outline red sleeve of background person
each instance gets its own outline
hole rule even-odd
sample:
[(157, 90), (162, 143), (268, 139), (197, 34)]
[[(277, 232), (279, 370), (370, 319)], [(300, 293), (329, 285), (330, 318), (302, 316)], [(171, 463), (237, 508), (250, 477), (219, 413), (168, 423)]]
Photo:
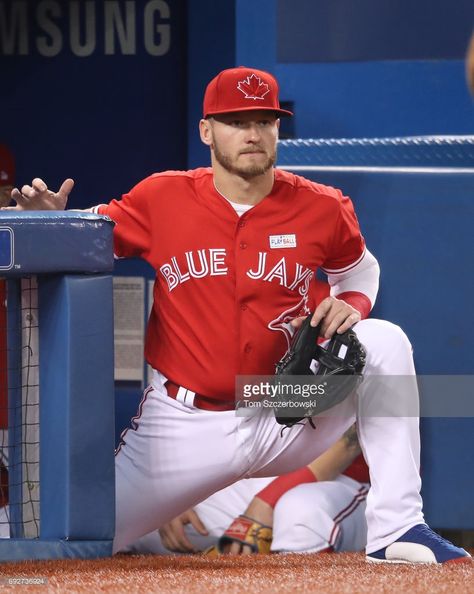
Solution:
[(366, 483), (370, 482), (369, 471), (368, 467), (362, 454), (361, 453), (343, 473), (345, 475), (357, 481), (362, 483)]
[(0, 186), (10, 186), (14, 185), (15, 171), (15, 163), (14, 158), (11, 152), (6, 145), (0, 144)]
[[(305, 466), (294, 471), (277, 477), (256, 495), (260, 499), (264, 501), (273, 508), (281, 497), (290, 490), (299, 485), (318, 481), (318, 479), (309, 468)], [(369, 483), (369, 470), (361, 453), (342, 474), (362, 483)]]
[(256, 496), (274, 508), (279, 499), (287, 492), (298, 485), (308, 483), (316, 482), (317, 479), (311, 470), (306, 466), (294, 471), (280, 476), (276, 478), (257, 494)]

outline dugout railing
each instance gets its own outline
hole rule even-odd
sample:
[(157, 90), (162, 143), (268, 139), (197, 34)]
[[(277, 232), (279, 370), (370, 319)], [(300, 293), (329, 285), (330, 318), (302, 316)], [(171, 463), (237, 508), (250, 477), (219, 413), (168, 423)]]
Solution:
[(3, 358), (3, 389), (8, 383), (8, 401), (0, 404), (3, 409), (0, 450), (3, 474), (8, 476), (8, 485), (2, 484), (2, 490), (8, 489), (8, 497), (2, 497), (3, 506), (0, 510), (0, 561), (21, 559), (86, 558), (111, 555), (114, 530), (114, 415), (112, 273), (113, 266), (112, 223), (109, 219), (88, 213), (68, 212), (14, 213), (6, 211), (0, 213), (0, 274), (6, 287), (6, 324), (0, 330), (6, 354)]

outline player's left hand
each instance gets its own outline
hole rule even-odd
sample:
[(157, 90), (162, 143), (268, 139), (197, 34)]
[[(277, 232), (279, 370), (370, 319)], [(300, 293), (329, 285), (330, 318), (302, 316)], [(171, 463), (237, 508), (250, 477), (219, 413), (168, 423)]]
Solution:
[[(350, 328), (355, 324), (361, 320), (361, 315), (359, 311), (344, 301), (331, 296), (328, 296), (322, 301), (318, 305), (313, 315), (311, 323), (313, 327), (317, 326), (322, 319), (323, 321), (321, 331), (321, 336), (330, 339), (336, 333), (341, 334)], [(304, 319), (304, 316), (291, 321), (294, 327), (299, 327)]]
[(163, 545), (171, 551), (190, 553), (197, 552), (194, 546), (188, 538), (184, 529), (184, 525), (191, 524), (199, 534), (207, 536), (208, 532), (198, 515), (192, 508), (165, 524), (159, 530)]

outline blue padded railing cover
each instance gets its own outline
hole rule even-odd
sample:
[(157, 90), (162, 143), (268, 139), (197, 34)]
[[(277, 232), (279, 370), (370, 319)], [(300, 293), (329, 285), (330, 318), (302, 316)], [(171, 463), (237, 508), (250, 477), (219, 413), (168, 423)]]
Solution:
[(417, 137), (310, 139), (304, 139), (284, 140), (279, 142), (278, 155), (278, 165), (283, 166), (354, 166), (421, 167), (443, 167), (470, 168), (474, 167), (474, 136), (415, 136)]
[(29, 274), (60, 273), (92, 273), (111, 272), (113, 268), (113, 222), (107, 217), (89, 213), (74, 211), (0, 211), (0, 273), (5, 276), (23, 276)]

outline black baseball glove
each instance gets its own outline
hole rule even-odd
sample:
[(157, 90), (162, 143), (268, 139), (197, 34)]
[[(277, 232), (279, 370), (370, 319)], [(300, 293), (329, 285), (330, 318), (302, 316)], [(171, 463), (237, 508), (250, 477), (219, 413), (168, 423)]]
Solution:
[[(323, 347), (317, 343), (322, 322), (315, 327), (310, 326), (312, 315), (309, 315), (293, 337), (289, 350), (276, 366), (275, 384), (295, 384), (290, 376), (318, 376), (306, 382), (319, 387), (317, 395), (297, 396), (298, 402), (302, 402), (303, 406), (289, 407), (295, 402), (294, 390), (279, 390), (274, 398), (275, 402), (274, 408), (276, 420), (279, 424), (291, 426), (305, 418), (311, 418), (333, 407), (341, 402), (356, 389), (362, 378), (362, 374), (365, 364), (366, 353), (354, 330), (350, 329), (341, 334), (334, 334), (327, 345)], [(319, 364), (315, 374), (311, 369), (313, 359)], [(291, 411), (297, 412), (299, 416), (291, 416)]]

